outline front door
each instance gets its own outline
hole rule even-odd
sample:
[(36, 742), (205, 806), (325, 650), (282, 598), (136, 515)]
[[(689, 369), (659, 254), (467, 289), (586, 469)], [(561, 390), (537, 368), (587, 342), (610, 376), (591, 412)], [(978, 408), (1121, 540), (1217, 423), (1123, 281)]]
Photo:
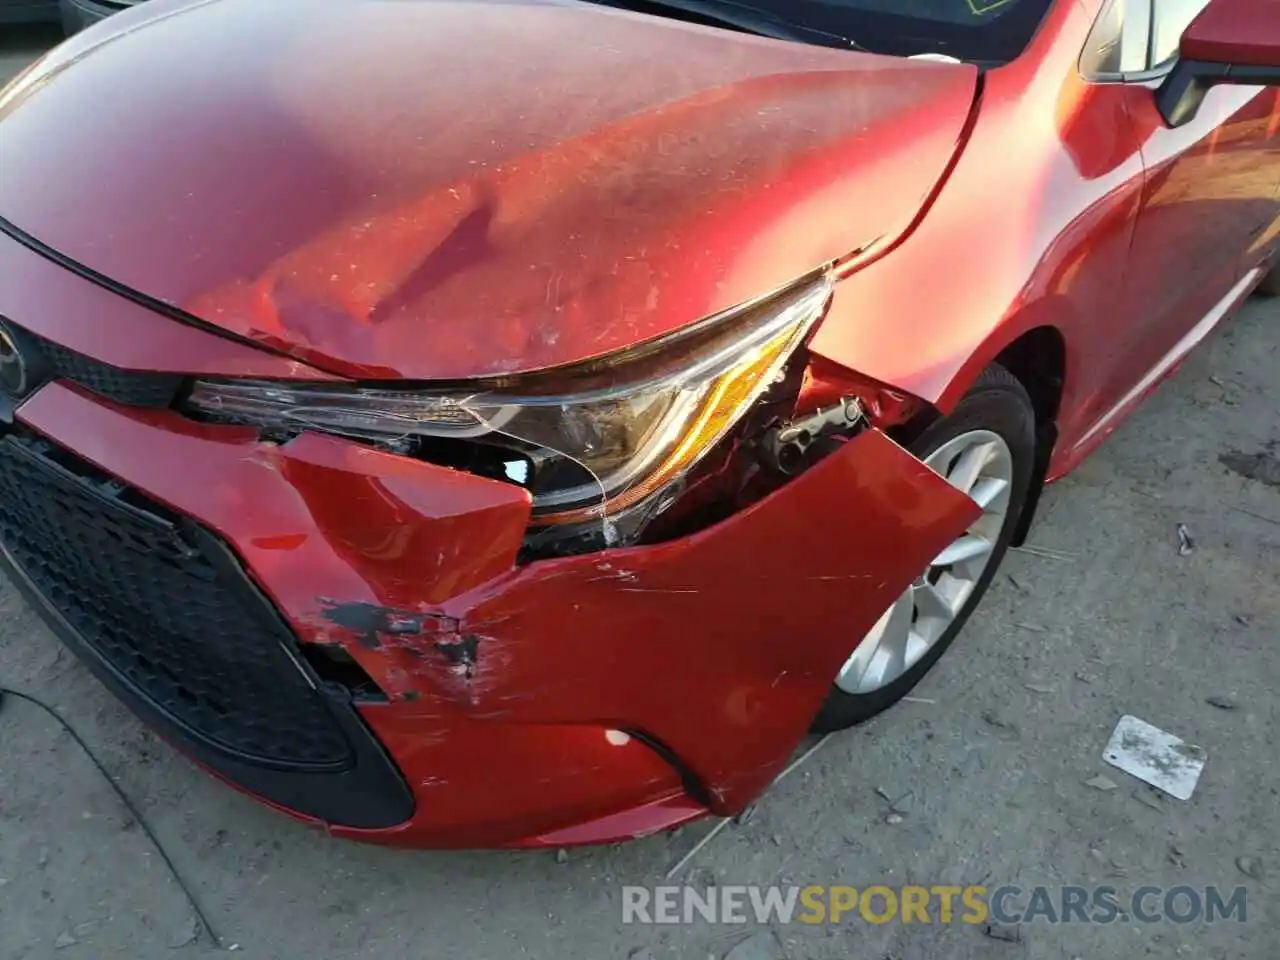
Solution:
[(1116, 321), (1123, 325), (1108, 395), (1117, 406), (1096, 411), (1095, 432), (1185, 354), (1210, 329), (1239, 293), (1248, 258), (1280, 215), (1277, 189), (1280, 184), (1280, 94), (1273, 88), (1220, 86), (1211, 90), (1194, 120), (1172, 130), (1159, 115), (1153, 91), (1176, 61), (1180, 36), (1209, 0), (1125, 0), (1126, 27), (1146, 39), (1147, 69), (1127, 81), (1128, 108), (1140, 141), (1146, 176)]

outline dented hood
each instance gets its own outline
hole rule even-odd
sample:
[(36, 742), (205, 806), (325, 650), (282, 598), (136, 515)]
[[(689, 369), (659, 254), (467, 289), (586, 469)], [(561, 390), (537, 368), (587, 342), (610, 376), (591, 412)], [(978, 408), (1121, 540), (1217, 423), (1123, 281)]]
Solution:
[(956, 151), (977, 86), (973, 67), (908, 61), (777, 41), (566, 0), (202, 0), (154, 0), (64, 44), (11, 89), (0, 106), (0, 217), (36, 241), (125, 287), (334, 372), (351, 376), (450, 379), (529, 371), (597, 356), (664, 333), (785, 284), (814, 267), (900, 233), (915, 218)]

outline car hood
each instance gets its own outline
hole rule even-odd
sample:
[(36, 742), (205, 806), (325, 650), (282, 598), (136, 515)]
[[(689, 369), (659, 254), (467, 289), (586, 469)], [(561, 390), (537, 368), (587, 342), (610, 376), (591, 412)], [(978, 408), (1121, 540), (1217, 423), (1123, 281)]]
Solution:
[(510, 374), (581, 361), (652, 338), (771, 291), (815, 268), (899, 235), (917, 217), (955, 153), (974, 99), (978, 74), (970, 66), (902, 60), (773, 40), (567, 0), (271, 0), (153, 0), (69, 41), (11, 87), (0, 103), (0, 218), (49, 250), (123, 287), (332, 372), (363, 378), (450, 379)]

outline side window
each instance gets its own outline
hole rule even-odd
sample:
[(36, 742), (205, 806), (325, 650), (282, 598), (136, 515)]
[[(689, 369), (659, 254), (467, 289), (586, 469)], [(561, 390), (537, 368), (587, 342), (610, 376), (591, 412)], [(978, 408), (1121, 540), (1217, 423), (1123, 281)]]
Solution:
[[(1148, 66), (1152, 0), (1109, 0), (1094, 25), (1081, 60), (1081, 68), (1085, 76), (1096, 78), (1113, 78), (1118, 76), (1144, 72)], [(1177, 0), (1153, 0), (1158, 4)]]
[(1151, 64), (1153, 68), (1164, 66), (1176, 59), (1178, 53), (1180, 38), (1190, 24), (1206, 7), (1211, 0), (1153, 0), (1154, 13), (1153, 32), (1151, 40)]

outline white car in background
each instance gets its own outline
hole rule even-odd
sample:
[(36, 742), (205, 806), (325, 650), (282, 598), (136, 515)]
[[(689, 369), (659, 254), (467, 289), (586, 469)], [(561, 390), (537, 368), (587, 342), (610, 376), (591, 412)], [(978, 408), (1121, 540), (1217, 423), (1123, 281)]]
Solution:
[(106, 17), (143, 2), (145, 0), (59, 0), (59, 8), (62, 22), (67, 33), (71, 34), (79, 31)]
[(0, 0), (0, 25), (46, 22), (56, 20), (58, 16), (58, 0)]
[(68, 35), (77, 32), (106, 17), (140, 3), (145, 0), (0, 0), (0, 25), (61, 22)]

